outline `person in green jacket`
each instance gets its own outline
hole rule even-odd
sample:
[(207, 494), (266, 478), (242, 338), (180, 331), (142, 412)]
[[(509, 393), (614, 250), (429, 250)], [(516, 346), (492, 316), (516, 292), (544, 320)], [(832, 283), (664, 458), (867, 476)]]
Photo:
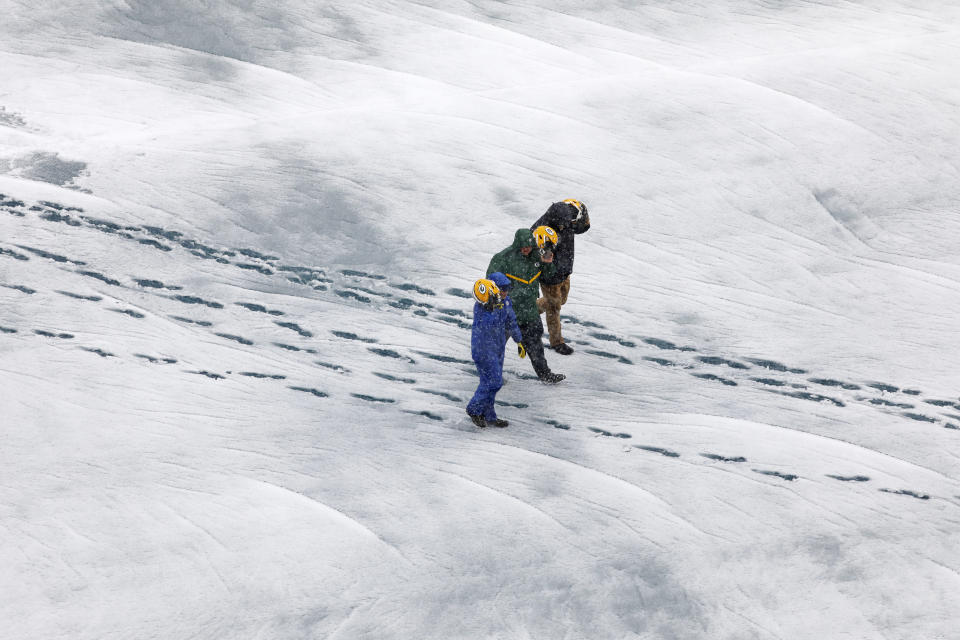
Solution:
[(539, 279), (543, 274), (553, 274), (553, 255), (548, 246), (541, 252), (538, 248), (533, 232), (526, 227), (516, 231), (513, 243), (508, 247), (494, 255), (487, 269), (487, 275), (500, 272), (506, 275), (514, 284), (511, 296), (518, 324), (523, 338), (522, 343), (540, 380), (552, 384), (560, 382), (565, 376), (551, 371), (546, 360), (542, 339), (544, 331), (537, 303), (539, 295)]

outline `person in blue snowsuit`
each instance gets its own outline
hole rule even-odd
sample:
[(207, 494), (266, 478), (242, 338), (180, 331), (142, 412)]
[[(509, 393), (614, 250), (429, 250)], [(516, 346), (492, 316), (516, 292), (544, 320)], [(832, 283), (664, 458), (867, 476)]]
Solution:
[[(475, 425), (479, 427), (493, 426), (506, 428), (508, 421), (497, 418), (495, 410), (495, 396), (503, 384), (502, 376), (505, 347), (509, 335), (520, 345), (522, 337), (508, 293), (513, 284), (503, 273), (495, 272), (485, 279), (478, 280), (474, 286), (475, 305), (471, 341), (471, 353), (478, 370), (480, 380), (477, 390), (467, 406), (466, 411)], [(521, 347), (521, 358), (525, 354)]]

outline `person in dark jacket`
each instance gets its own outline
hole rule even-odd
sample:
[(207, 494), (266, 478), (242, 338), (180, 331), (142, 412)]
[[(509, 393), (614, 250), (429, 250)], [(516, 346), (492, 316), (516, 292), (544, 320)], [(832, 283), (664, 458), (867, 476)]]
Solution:
[(551, 274), (544, 273), (540, 280), (540, 288), (543, 295), (537, 301), (537, 306), (540, 313), (545, 313), (551, 348), (558, 354), (568, 355), (574, 351), (563, 339), (560, 320), (560, 309), (566, 303), (570, 287), (570, 277), (573, 272), (575, 236), (586, 232), (591, 227), (587, 208), (581, 201), (568, 199), (561, 202), (553, 203), (548, 209), (530, 228), (534, 229), (544, 224), (556, 230), (559, 239), (554, 254), (554, 270)]
[(487, 279), (479, 279), (474, 286), (475, 301), (471, 340), (471, 353), (478, 370), (480, 381), (477, 389), (465, 410), (477, 427), (493, 426), (506, 428), (508, 421), (497, 418), (495, 410), (495, 396), (503, 383), (502, 374), (505, 345), (509, 334), (519, 345), (523, 340), (508, 292), (511, 288), (511, 282), (503, 273), (495, 272)]
[(518, 324), (523, 337), (523, 345), (540, 380), (549, 383), (558, 383), (566, 377), (562, 374), (553, 373), (547, 363), (542, 342), (543, 328), (536, 301), (539, 291), (538, 282), (542, 275), (553, 275), (553, 254), (547, 250), (541, 257), (532, 231), (524, 228), (516, 231), (513, 243), (492, 258), (487, 269), (487, 273), (501, 272), (513, 282), (512, 300)]

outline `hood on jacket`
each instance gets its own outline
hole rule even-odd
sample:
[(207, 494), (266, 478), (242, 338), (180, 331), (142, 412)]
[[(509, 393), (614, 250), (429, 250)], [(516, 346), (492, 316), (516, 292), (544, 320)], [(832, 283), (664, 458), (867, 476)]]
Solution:
[(536, 245), (532, 231), (527, 228), (521, 228), (516, 231), (512, 247), (517, 250), (518, 250), (524, 247), (536, 247)]
[(494, 272), (488, 278), (495, 283), (502, 292), (507, 293), (511, 289), (513, 285), (509, 278), (504, 274), (500, 272)]
[(570, 225), (578, 215), (578, 211), (575, 206), (569, 203), (561, 201), (552, 204), (545, 213), (545, 223), (556, 230), (562, 229)]

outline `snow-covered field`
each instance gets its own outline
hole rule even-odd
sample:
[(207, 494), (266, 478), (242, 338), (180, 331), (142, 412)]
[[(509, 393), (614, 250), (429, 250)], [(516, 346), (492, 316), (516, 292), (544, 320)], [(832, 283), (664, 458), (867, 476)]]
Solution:
[[(608, 0), (365, 0), (328, 4), (301, 0), (0, 0), (0, 619), (5, 639), (557, 638), (951, 640), (960, 637), (960, 80), (960, 9), (944, 1), (812, 2), (744, 0), (637, 3)], [(575, 354), (547, 357), (566, 382), (542, 386), (508, 345), (505, 385), (497, 398), (509, 428), (477, 430), (463, 411), (477, 383), (469, 349), (470, 287), (494, 254), (555, 201), (572, 196), (588, 203), (593, 228), (580, 237), (564, 330)]]

